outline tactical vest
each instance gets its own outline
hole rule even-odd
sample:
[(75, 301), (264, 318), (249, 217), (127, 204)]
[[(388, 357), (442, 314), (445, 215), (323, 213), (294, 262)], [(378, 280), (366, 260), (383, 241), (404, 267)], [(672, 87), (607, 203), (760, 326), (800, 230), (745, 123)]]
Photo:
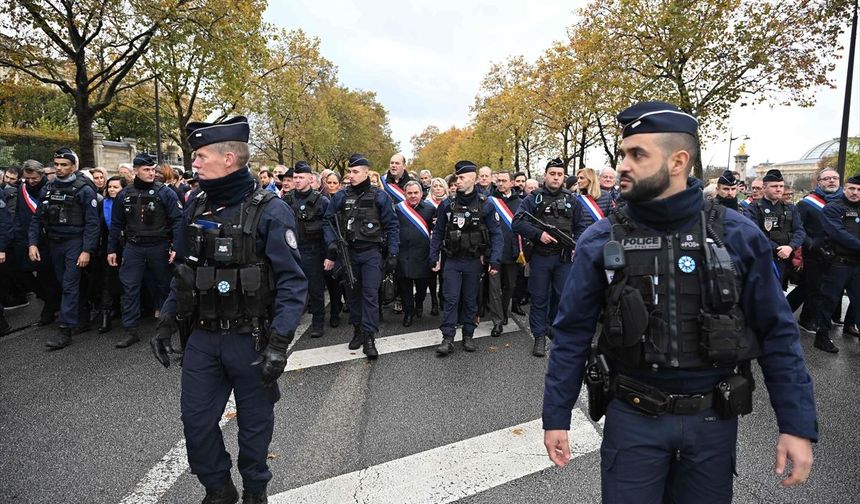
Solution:
[[(574, 211), (572, 205), (568, 199), (572, 193), (565, 189), (559, 190), (558, 194), (554, 196), (550, 195), (542, 189), (536, 194), (535, 201), (537, 205), (535, 212), (537, 217), (547, 223), (556, 227), (565, 233), (570, 233), (573, 225)], [(554, 255), (560, 253), (563, 247), (556, 243), (545, 244), (539, 241), (535, 242), (535, 252), (541, 255)]]
[(133, 243), (165, 240), (169, 238), (169, 230), (167, 224), (167, 213), (163, 203), (158, 197), (158, 193), (164, 185), (159, 182), (154, 182), (152, 189), (142, 190), (132, 184), (125, 189), (122, 205), (126, 222), (125, 232), (127, 239)]
[(447, 212), (447, 223), (444, 236), (443, 249), (449, 257), (476, 257), (485, 253), (489, 240), (488, 230), (483, 222), (483, 209), (487, 197), (478, 193), (469, 205), (462, 205), (458, 203), (456, 197), (452, 198), (452, 202)]
[(87, 183), (82, 178), (82, 176), (77, 176), (72, 184), (59, 187), (54, 183), (49, 183), (42, 206), (44, 206), (45, 224), (51, 226), (65, 225), (72, 226), (84, 226), (85, 222), (84, 210), (81, 204), (76, 201), (76, 195)]
[(346, 222), (345, 239), (350, 243), (361, 241), (373, 243), (382, 243), (384, 236), (378, 209), (375, 202), (378, 188), (374, 187), (367, 188), (363, 193), (359, 194), (351, 186), (346, 189), (343, 209), (341, 211), (344, 218), (342, 222)]
[(660, 235), (640, 228), (630, 221), (624, 210), (615, 209), (610, 216), (614, 237), (623, 247), (627, 266), (616, 272), (607, 290), (602, 317), (603, 327), (598, 342), (600, 349), (629, 369), (665, 368), (694, 369), (713, 367), (733, 367), (758, 355), (758, 340), (746, 326), (743, 313), (738, 305), (739, 295), (738, 279), (730, 257), (722, 242), (725, 207), (707, 203), (701, 219), (688, 229), (668, 235)]
[(323, 238), (323, 219), (317, 215), (317, 204), (320, 200), (322, 194), (318, 191), (311, 191), (307, 198), (303, 202), (299, 202), (295, 196), (295, 192), (293, 191), (284, 195), (283, 199), (292, 209), (297, 219), (298, 243), (301, 245), (311, 241), (321, 241)]
[[(842, 216), (841, 220), (846, 231), (854, 237), (860, 238), (860, 207), (847, 205), (843, 199), (833, 204), (839, 205)], [(830, 240), (834, 252), (840, 257), (855, 259), (860, 259), (860, 251), (850, 249), (841, 245), (834, 240)]]
[(210, 209), (205, 193), (200, 193), (189, 210), (190, 222), (186, 229), (186, 251), (185, 265), (176, 269), (178, 314), (186, 316), (194, 316), (195, 306), (197, 310), (196, 317), (202, 321), (233, 321), (270, 320), (275, 290), (274, 278), (271, 267), (262, 250), (257, 249), (257, 227), (265, 204), (277, 196), (270, 191), (259, 188), (244, 200), (241, 207), (242, 211), (231, 219), (224, 219), (215, 214), (206, 214)]
[(769, 239), (781, 246), (788, 245), (791, 239), (793, 214), (792, 209), (789, 205), (780, 202), (775, 205), (772, 204), (773, 208), (765, 208), (763, 204), (763, 199), (759, 199), (754, 203), (758, 208), (758, 222), (759, 226)]

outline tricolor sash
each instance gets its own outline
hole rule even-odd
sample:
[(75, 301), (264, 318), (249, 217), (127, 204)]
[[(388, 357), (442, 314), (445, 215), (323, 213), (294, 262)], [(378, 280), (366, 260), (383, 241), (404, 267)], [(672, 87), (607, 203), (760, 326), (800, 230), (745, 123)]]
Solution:
[(438, 207), (441, 202), (441, 200), (438, 204), (431, 195), (430, 197), (426, 198), (425, 201), (432, 205), (434, 208), (438, 208)]
[(406, 198), (404, 191), (400, 187), (395, 184), (391, 184), (387, 182), (387, 176), (380, 176), (380, 181), (382, 185), (386, 192), (390, 195), (398, 202), (404, 202)]
[(578, 197), (582, 205), (589, 213), (592, 217), (595, 223), (606, 216), (604, 214), (597, 204), (593, 197), (587, 194), (579, 194)]
[(826, 205), (826, 201), (819, 195), (814, 193), (810, 193), (801, 200), (804, 201), (814, 208), (819, 211), (823, 211), (824, 206)]
[(506, 225), (508, 229), (512, 231), (512, 226), (513, 214), (505, 202), (501, 199), (490, 195), (489, 199), (495, 208), (500, 218)]
[(21, 184), (21, 188), (22, 198), (25, 204), (32, 214), (36, 212), (38, 206), (38, 202), (36, 198), (31, 197), (29, 193), (26, 189), (26, 182)]
[(751, 197), (749, 197), (745, 199), (740, 201), (740, 205), (744, 207), (748, 207), (752, 202), (753, 201)]
[(428, 225), (421, 215), (404, 200), (396, 205), (396, 208), (405, 215), (408, 220), (413, 223), (426, 238), (430, 239), (430, 233)]

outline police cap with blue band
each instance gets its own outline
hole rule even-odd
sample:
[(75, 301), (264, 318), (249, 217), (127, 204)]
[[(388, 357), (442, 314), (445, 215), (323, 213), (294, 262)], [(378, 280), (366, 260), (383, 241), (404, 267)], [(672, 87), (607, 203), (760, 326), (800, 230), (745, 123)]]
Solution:
[(54, 159), (64, 159), (76, 165), (78, 164), (78, 157), (70, 148), (66, 147), (62, 147), (55, 152)]
[(305, 173), (312, 173), (313, 171), (310, 165), (305, 161), (296, 162), (292, 171), (294, 174)]
[(545, 171), (551, 168), (558, 167), (565, 169), (565, 163), (559, 158), (555, 158), (549, 161), (548, 161), (545, 167)]
[(249, 139), (249, 126), (247, 118), (243, 116), (237, 116), (220, 123), (191, 122), (186, 127), (190, 146), (195, 150), (210, 144), (230, 141), (247, 143)]
[(697, 138), (698, 120), (691, 115), (683, 111), (676, 106), (669, 103), (659, 101), (639, 102), (618, 114), (617, 119), (622, 128), (622, 138), (638, 134), (649, 133), (686, 133)]
[(348, 161), (348, 167), (353, 167), (362, 166), (371, 167), (370, 162), (361, 154), (356, 153), (356, 154), (351, 155)]
[(735, 186), (739, 184), (739, 182), (734, 176), (734, 172), (727, 170), (718, 178), (718, 184), (728, 186)]
[(146, 166), (156, 166), (156, 161), (151, 155), (144, 153), (140, 153), (135, 156), (133, 163), (133, 167)]
[(460, 160), (455, 165), (455, 175), (459, 175), (467, 173), (472, 173), (477, 172), (477, 167), (473, 162), (466, 160)]

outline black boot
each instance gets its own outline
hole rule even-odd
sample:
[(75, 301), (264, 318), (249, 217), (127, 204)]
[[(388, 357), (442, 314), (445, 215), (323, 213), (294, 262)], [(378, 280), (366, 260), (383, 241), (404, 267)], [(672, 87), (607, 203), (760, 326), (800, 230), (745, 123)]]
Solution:
[(414, 318), (418, 319), (422, 318), (423, 314), (423, 306), (416, 306), (414, 310)]
[(494, 323), (494, 326), (490, 334), (493, 337), (498, 337), (502, 334), (503, 330), (503, 326), (507, 323), (503, 321), (504, 322), (498, 322)]
[(403, 327), (408, 327), (412, 325), (414, 317), (413, 315), (405, 314), (402, 323)]
[(375, 333), (365, 333), (364, 335), (363, 352), (369, 360), (374, 360), (378, 358), (378, 352), (375, 345)]
[(56, 318), (53, 311), (49, 309), (50, 310), (44, 310), (41, 312), (39, 321), (35, 325), (39, 327), (44, 327), (49, 325), (53, 323)]
[(473, 335), (468, 335), (464, 334), (462, 342), (463, 347), (466, 352), (474, 352), (477, 348), (475, 343), (473, 339)]
[(340, 318), (339, 314), (332, 314), (330, 317), (330, 327), (335, 328), (339, 327), (340, 323)]
[(125, 328), (125, 337), (114, 345), (117, 348), (125, 348), (130, 346), (140, 341), (137, 331), (137, 327)]
[(521, 316), (525, 316), (526, 314), (522, 308), (518, 301), (512, 303), (512, 304), (510, 312)]
[(431, 309), (430, 314), (433, 316), (438, 316), (439, 314), (439, 301), (436, 299), (431, 299)]
[(5, 315), (0, 308), (0, 336), (5, 335), (11, 332), (12, 328), (5, 317)]
[(323, 336), (324, 334), (324, 330), (323, 326), (319, 326), (321, 327), (312, 327), (308, 335), (312, 338), (319, 338)]
[(110, 310), (103, 310), (100, 315), (100, 324), (97, 331), (100, 335), (110, 331), (112, 328)]
[(242, 498), (242, 504), (268, 504), (267, 494), (265, 492), (259, 493), (255, 493), (247, 491), (243, 491)]
[(454, 351), (453, 337), (443, 337), (442, 341), (436, 349), (436, 354), (439, 356), (446, 356), (450, 354)]
[(56, 332), (51, 334), (45, 344), (46, 347), (50, 350), (57, 350), (70, 346), (73, 329), (69, 327), (62, 327)]
[(541, 335), (534, 338), (534, 344), (532, 352), (533, 355), (539, 357), (544, 357), (546, 354), (546, 349), (545, 336)]
[(364, 342), (364, 336), (360, 326), (355, 325), (354, 328), (354, 334), (352, 339), (349, 343), (348, 348), (351, 350), (356, 350), (362, 346)]
[(827, 332), (819, 330), (816, 334), (814, 344), (815, 347), (826, 352), (831, 353), (838, 353), (839, 349), (838, 349), (830, 338)]
[(234, 504), (238, 502), (239, 496), (238, 492), (230, 477), (228, 476), (223, 486), (214, 490), (206, 489), (206, 495), (201, 504)]

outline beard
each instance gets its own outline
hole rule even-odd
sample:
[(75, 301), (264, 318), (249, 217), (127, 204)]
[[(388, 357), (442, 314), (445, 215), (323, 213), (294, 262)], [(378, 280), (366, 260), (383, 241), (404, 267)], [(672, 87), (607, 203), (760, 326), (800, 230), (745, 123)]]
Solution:
[(655, 199), (667, 190), (670, 185), (670, 181), (668, 165), (664, 163), (658, 171), (654, 175), (638, 181), (629, 180), (632, 186), (626, 190), (621, 190), (621, 196), (625, 201), (632, 202), (642, 202)]

